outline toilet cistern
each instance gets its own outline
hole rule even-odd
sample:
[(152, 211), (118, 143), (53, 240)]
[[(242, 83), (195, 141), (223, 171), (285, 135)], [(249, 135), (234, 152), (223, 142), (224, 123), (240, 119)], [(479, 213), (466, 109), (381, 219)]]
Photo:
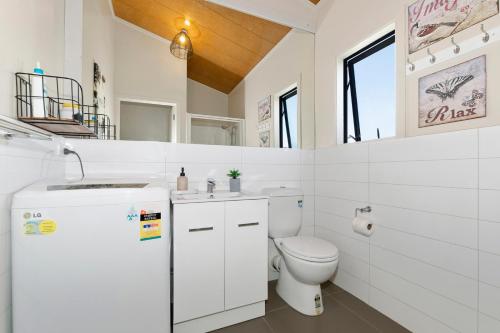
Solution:
[(211, 178), (208, 178), (207, 181), (207, 193), (213, 193), (216, 186), (216, 182), (215, 179)]

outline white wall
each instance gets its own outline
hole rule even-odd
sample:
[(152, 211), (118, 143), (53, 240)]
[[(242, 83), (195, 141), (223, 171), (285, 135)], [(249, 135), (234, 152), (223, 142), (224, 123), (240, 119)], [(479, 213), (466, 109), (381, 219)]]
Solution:
[(64, 177), (65, 170), (63, 158), (55, 154), (60, 141), (49, 142), (33, 140), (15, 139), (8, 141), (0, 139), (0, 251), (0, 333), (11, 333), (11, 241), (10, 208), (13, 194), (28, 185), (42, 178), (51, 178), (59, 179)]
[(86, 105), (93, 105), (93, 92), (94, 62), (98, 62), (102, 74), (106, 79), (104, 94), (106, 98), (106, 103), (105, 114), (111, 117), (111, 122), (115, 123), (114, 110), (114, 79), (115, 63), (114, 50), (115, 46), (114, 41), (114, 20), (112, 11), (109, 0), (83, 0), (83, 44), (82, 67), (82, 84), (84, 91), (84, 100)]
[[(414, 332), (500, 332), (500, 246), (500, 213), (498, 206), (500, 195), (500, 178), (497, 171), (500, 164), (500, 150), (497, 139), (500, 135), (500, 126), (449, 133), (325, 148), (316, 151), (316, 216), (315, 235), (333, 242), (340, 250), (339, 271), (332, 281)], [(374, 234), (369, 238), (353, 233), (350, 225), (356, 207), (372, 206), (369, 217), (375, 224)]]
[(218, 116), (228, 117), (228, 95), (191, 79), (187, 79), (187, 112), (190, 113)]
[[(500, 124), (500, 98), (492, 92), (499, 90), (500, 82), (495, 74), (500, 64), (500, 45), (491, 43), (476, 51), (463, 53), (446, 61), (438, 60), (434, 66), (424, 70), (418, 70), (406, 76), (406, 50), (407, 46), (406, 25), (406, 15), (407, 5), (414, 2), (410, 0), (375, 0), (369, 1), (335, 0), (332, 6), (317, 29), (316, 36), (315, 68), (316, 120), (316, 147), (326, 147), (341, 142), (342, 97), (340, 80), (342, 73), (340, 60), (357, 50), (384, 30), (388, 32), (391, 27), (396, 29), (396, 76), (397, 96), (396, 107), (397, 117), (396, 121), (397, 137), (430, 134), (496, 125)], [(488, 117), (486, 118), (418, 129), (418, 78), (478, 56), (479, 54), (487, 54), (488, 60)], [(480, 39), (481, 33), (478, 25), (455, 35), (455, 39), (458, 43), (473, 37)], [(433, 53), (452, 47), (449, 38), (430, 46)], [(500, 25), (500, 15), (485, 22), (487, 30)], [(425, 48), (409, 57), (415, 62), (420, 59), (428, 59)], [(452, 54), (451, 48), (448, 53)]]
[[(315, 63), (316, 143), (318, 148), (337, 144), (337, 124), (342, 123), (337, 120), (337, 95), (342, 96), (338, 91), (342, 86), (337, 84), (338, 75), (342, 74), (342, 71), (337, 71), (340, 59), (355, 51), (357, 47), (378, 32), (394, 23), (398, 32), (405, 31), (404, 22), (404, 11), (403, 4), (406, 0), (374, 0), (368, 1), (336, 0), (317, 29), (316, 36)], [(398, 130), (404, 126), (404, 118), (401, 118), (400, 110), (404, 110), (404, 91), (401, 80), (405, 62), (404, 51), (404, 32), (402, 38), (397, 37), (396, 43), (398, 64), (397, 73), (397, 90)]]
[[(114, 23), (115, 34), (114, 47), (115, 77), (114, 75), (115, 108), (118, 113), (119, 99), (140, 100), (145, 101), (176, 104), (176, 117), (178, 126), (177, 133), (177, 140), (185, 140), (185, 130), (187, 95), (187, 61), (174, 57), (169, 50), (170, 42), (127, 23), (117, 18)], [(119, 124), (119, 114), (117, 114), (116, 124)]]
[[(78, 82), (82, 82), (82, 76), (83, 44), (83, 0), (65, 0), (64, 3), (65, 16), (64, 37), (64, 76), (72, 78)], [(65, 22), (71, 22), (68, 24)]]
[(251, 146), (258, 146), (257, 119), (258, 102), (270, 95), (276, 95), (296, 82), (299, 87), (299, 93), (301, 120), (302, 148), (310, 149), (314, 147), (314, 35), (310, 33), (293, 29), (269, 53), (234, 89), (229, 95), (229, 114), (233, 117), (244, 117), (246, 121), (246, 145)]
[(36, 0), (0, 0), (0, 44), (2, 48), (0, 55), (0, 114), (16, 118), (16, 112), (14, 99), (15, 91), (15, 72), (32, 72), (37, 60), (40, 61), (42, 68), (50, 75), (63, 75), (64, 59), (64, 0), (46, 0), (42, 1)]

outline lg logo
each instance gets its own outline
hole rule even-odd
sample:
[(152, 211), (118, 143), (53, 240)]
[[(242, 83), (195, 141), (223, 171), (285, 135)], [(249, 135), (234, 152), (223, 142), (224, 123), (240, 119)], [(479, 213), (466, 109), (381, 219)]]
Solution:
[(38, 212), (30, 213), (31, 212), (27, 212), (23, 214), (24, 219), (36, 218), (40, 218), (42, 217), (42, 213)]

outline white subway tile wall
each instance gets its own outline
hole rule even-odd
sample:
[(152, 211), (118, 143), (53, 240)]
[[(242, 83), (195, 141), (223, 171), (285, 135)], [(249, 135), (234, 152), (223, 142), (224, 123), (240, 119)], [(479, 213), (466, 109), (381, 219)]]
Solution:
[[(228, 170), (235, 168), (242, 172), (241, 181), (243, 190), (250, 191), (260, 191), (263, 187), (290, 186), (303, 188), (305, 196), (314, 201), (314, 151), (308, 151), (261, 148), (196, 145), (147, 142), (113, 141), (101, 142), (86, 140), (68, 140), (67, 143), (79, 153), (84, 163), (86, 175), (90, 178), (95, 177), (165, 177), (173, 190), (176, 186), (176, 180), (179, 175), (181, 167), (185, 168), (186, 175), (189, 180), (190, 189), (206, 190), (206, 179), (211, 178), (216, 179), (216, 190), (228, 190), (229, 186)], [(72, 159), (66, 165), (66, 173), (69, 178), (78, 177), (80, 173), (78, 160)], [(306, 202), (308, 214), (314, 214), (314, 205)]]
[(59, 179), (64, 177), (65, 167), (63, 158), (57, 155), (59, 143), (59, 140), (48, 142), (33, 140), (14, 139), (8, 141), (0, 140), (0, 262), (0, 333), (11, 333), (11, 266), (10, 207), (13, 194), (24, 187), (34, 182), (43, 178), (54, 178)]
[(479, 311), (479, 332), (500, 332), (500, 217), (500, 173), (497, 167), (499, 166), (500, 150), (499, 140), (500, 134), (500, 127), (478, 129), (479, 146), (479, 173), (478, 180), (479, 188), (478, 239), (479, 293), (479, 299), (478, 303)]
[[(174, 189), (181, 166), (185, 167), (191, 188), (204, 189), (207, 177), (217, 179), (217, 190), (228, 189), (227, 171), (234, 167), (242, 170), (242, 189), (248, 191), (260, 191), (263, 187), (290, 186), (302, 188), (305, 193), (303, 234), (312, 235), (331, 241), (340, 249), (339, 268), (332, 281), (414, 332), (500, 332), (500, 230), (500, 150), (500, 127), (481, 129), (418, 137), (348, 145), (308, 151), (135, 142), (103, 142), (80, 140), (66, 140), (81, 154), (88, 177), (165, 177)], [(50, 154), (42, 149), (35, 154), (26, 147), (13, 147), (0, 145), (2, 188), (0, 199), (1, 218), (0, 227), (0, 333), (10, 332), (10, 255), (4, 254), (10, 247), (9, 205), (12, 192), (41, 177), (49, 171), (61, 169), (58, 162), (49, 162), (59, 167), (47, 167)], [(371, 205), (373, 210), (368, 216), (375, 224), (375, 233), (369, 238), (353, 233), (351, 223), (355, 208)], [(66, 178), (79, 177), (79, 163), (69, 155), (65, 160)]]
[[(335, 242), (341, 253), (339, 269), (333, 281), (414, 332), (495, 332), (500, 330), (500, 191), (500, 127), (491, 127), (443, 134), (340, 146), (316, 151), (316, 221), (315, 236)], [(373, 210), (368, 216), (375, 224), (374, 234), (369, 239), (352, 233), (351, 224), (355, 207), (363, 207), (369, 204)]]

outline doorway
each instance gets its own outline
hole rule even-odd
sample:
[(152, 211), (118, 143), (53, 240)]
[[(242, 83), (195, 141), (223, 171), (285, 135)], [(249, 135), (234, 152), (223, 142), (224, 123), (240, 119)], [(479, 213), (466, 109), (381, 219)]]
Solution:
[(120, 140), (148, 141), (173, 142), (175, 137), (175, 115), (173, 105), (168, 105), (136, 101), (120, 101)]

